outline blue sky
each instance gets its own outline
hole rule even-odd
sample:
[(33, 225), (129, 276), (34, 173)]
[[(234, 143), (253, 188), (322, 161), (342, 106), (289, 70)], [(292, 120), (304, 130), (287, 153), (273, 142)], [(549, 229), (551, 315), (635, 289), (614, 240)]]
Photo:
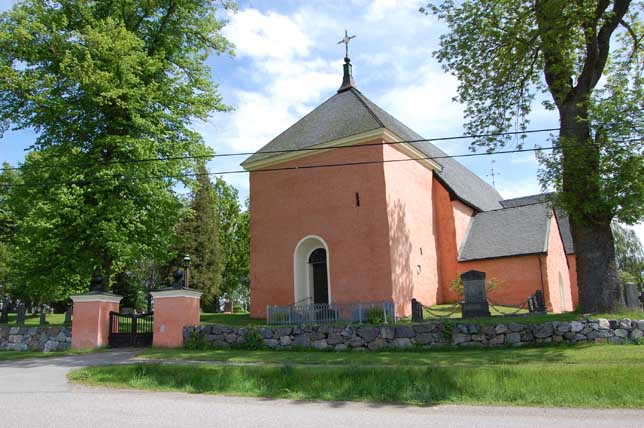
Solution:
[[(452, 100), (458, 83), (454, 77), (444, 73), (432, 55), (445, 28), (443, 24), (418, 12), (418, 8), (427, 2), (414, 0), (282, 0), (240, 0), (238, 12), (230, 14), (224, 33), (236, 46), (235, 57), (214, 56), (209, 59), (214, 81), (218, 83), (225, 102), (234, 108), (233, 112), (215, 114), (206, 122), (195, 123), (195, 128), (201, 132), (207, 144), (220, 153), (257, 150), (304, 115), (335, 93), (341, 82), (344, 47), (337, 44), (346, 30), (358, 36), (351, 42), (350, 50), (357, 87), (369, 98), (426, 138), (460, 135), (463, 131), (463, 107)], [(494, 161), (496, 187), (504, 197), (515, 197), (539, 192), (536, 161), (533, 153), (476, 157), (460, 161), (490, 183), (490, 170)], [(0, 142), (0, 160), (16, 164), (24, 158), (25, 148), (34, 140), (33, 132), (9, 132)], [(531, 117), (531, 129), (558, 127), (557, 116), (537, 105)], [(215, 159), (208, 164), (211, 171), (237, 170), (244, 157)], [(457, 140), (437, 144), (450, 154), (468, 153), (468, 141)], [(243, 198), (248, 194), (248, 178), (246, 174), (223, 176), (239, 189)], [(538, 144), (548, 145), (547, 134), (537, 134), (527, 139), (527, 146)], [(13, 0), (0, 0), (0, 11), (9, 8)], [(638, 232), (644, 239), (644, 227), (640, 226)]]

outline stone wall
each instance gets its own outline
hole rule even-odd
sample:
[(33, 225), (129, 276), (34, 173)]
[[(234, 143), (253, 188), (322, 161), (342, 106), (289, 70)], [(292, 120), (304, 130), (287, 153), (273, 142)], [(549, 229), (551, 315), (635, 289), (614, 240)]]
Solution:
[(466, 346), (521, 346), (548, 343), (601, 343), (624, 344), (634, 342), (641, 342), (644, 335), (644, 320), (634, 321), (627, 319), (615, 321), (601, 319), (564, 322), (550, 322), (539, 324), (502, 323), (491, 325), (432, 322), (407, 325), (355, 325), (337, 326), (327, 325), (287, 326), (272, 326), (253, 328), (234, 327), (219, 325), (204, 325), (184, 328), (184, 343), (194, 339), (195, 334), (211, 348), (225, 348), (233, 346), (243, 346), (248, 335), (252, 334), (256, 340), (261, 338), (266, 347), (276, 349), (305, 348), (344, 350), (350, 349), (365, 350), (376, 350), (386, 348), (402, 349), (415, 347)]
[(71, 342), (71, 327), (52, 327), (26, 326), (18, 327), (0, 326), (0, 351), (4, 351), (8, 350), (13, 351), (42, 351), (46, 352), (59, 351), (69, 349)]

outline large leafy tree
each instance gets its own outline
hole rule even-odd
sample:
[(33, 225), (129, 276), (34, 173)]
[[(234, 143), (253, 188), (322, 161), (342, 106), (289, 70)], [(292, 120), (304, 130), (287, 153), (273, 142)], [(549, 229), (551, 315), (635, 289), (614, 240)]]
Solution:
[[(546, 107), (557, 111), (560, 119), (560, 135), (553, 141), (559, 149), (542, 156), (541, 182), (546, 187), (554, 186), (558, 191), (556, 201), (570, 214), (576, 254), (581, 308), (587, 311), (615, 311), (619, 301), (620, 291), (611, 224), (614, 218), (629, 225), (644, 217), (644, 160), (642, 143), (644, 95), (642, 83), (643, 24), (639, 16), (643, 2), (624, 0), (536, 0), (530, 1), (448, 0), (429, 4), (423, 12), (435, 14), (447, 23), (450, 31), (441, 37), (440, 48), (435, 54), (446, 70), (456, 75), (459, 80), (457, 99), (465, 105), (466, 129), (471, 134), (503, 132), (513, 128), (526, 129), (534, 102), (541, 99)], [(473, 148), (483, 147), (491, 151), (513, 142), (511, 137), (487, 137), (474, 140)]]
[[(212, 111), (226, 110), (205, 60), (212, 53), (228, 53), (232, 47), (220, 33), (224, 23), (217, 15), (219, 9), (232, 7), (229, 2), (210, 0), (89, 1), (85, 0), (23, 0), (0, 16), (0, 120), (3, 129), (35, 129), (37, 137), (22, 168), (23, 186), (13, 188), (11, 197), (19, 211), (20, 223), (16, 232), (18, 266), (23, 273), (21, 287), (33, 290), (51, 288), (46, 297), (54, 299), (85, 286), (93, 273), (101, 273), (107, 286), (112, 275), (133, 262), (148, 258), (164, 260), (174, 240), (173, 231), (182, 214), (183, 206), (173, 190), (179, 179), (194, 170), (196, 162), (185, 157), (210, 155), (199, 134), (190, 127), (193, 120), (207, 118)], [(146, 158), (176, 158), (168, 161), (138, 161)]]
[(222, 287), (221, 292), (229, 298), (244, 300), (248, 286), (250, 255), (249, 248), (250, 242), (248, 205), (244, 211), (240, 203), (237, 189), (221, 178), (217, 178), (214, 187), (216, 194), (217, 211), (219, 220), (219, 237), (223, 255)]
[(222, 280), (221, 275), (224, 259), (221, 249), (219, 238), (218, 216), (216, 210), (215, 193), (204, 164), (202, 162), (197, 169), (198, 186), (192, 198), (190, 211), (187, 217), (180, 225), (178, 229), (180, 250), (175, 264), (179, 263), (186, 253), (191, 257), (190, 278), (189, 277), (190, 287), (202, 290), (204, 294), (202, 302), (205, 306), (211, 304), (219, 292)]
[(644, 248), (637, 235), (633, 229), (625, 227), (614, 222), (613, 227), (613, 231), (615, 239), (615, 247), (620, 278), (624, 282), (631, 282), (637, 284), (641, 289), (644, 285)]

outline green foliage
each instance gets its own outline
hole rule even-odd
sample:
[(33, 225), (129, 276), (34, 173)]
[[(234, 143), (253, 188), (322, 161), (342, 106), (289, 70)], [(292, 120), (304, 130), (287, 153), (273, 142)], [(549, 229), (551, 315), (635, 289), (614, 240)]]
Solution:
[[(217, 17), (221, 6), (230, 7), (229, 3), (210, 0), (189, 0), (134, 2), (107, 2), (24, 0), (0, 16), (0, 122), (4, 128), (33, 128), (38, 134), (21, 169), (22, 186), (12, 188), (9, 197), (18, 222), (13, 242), (17, 288), (13, 290), (19, 297), (37, 302), (63, 299), (73, 292), (85, 290), (94, 271), (99, 268), (108, 286), (114, 273), (149, 259), (164, 260), (175, 238), (173, 231), (183, 215), (183, 206), (173, 190), (178, 181), (192, 185), (186, 175), (195, 169), (196, 163), (184, 156), (203, 156), (211, 153), (191, 124), (196, 119), (204, 120), (214, 111), (226, 110), (205, 62), (209, 54), (231, 52), (231, 46), (221, 33), (224, 22)], [(134, 158), (181, 158), (164, 162), (133, 162)]]
[(205, 350), (209, 349), (209, 345), (206, 337), (197, 331), (191, 330), (189, 336), (183, 345), (186, 350)]
[(449, 342), (451, 342), (453, 337), (454, 323), (450, 322), (452, 321), (445, 320), (440, 324), (442, 325), (441, 332), (442, 337)]
[(184, 255), (188, 254), (191, 258), (190, 276), (189, 280), (191, 288), (203, 290), (202, 305), (208, 305), (213, 302), (219, 291), (221, 283), (221, 273), (223, 265), (223, 253), (220, 245), (218, 227), (218, 218), (216, 210), (215, 194), (204, 164), (202, 162), (197, 170), (198, 178), (197, 188), (192, 198), (191, 209), (188, 216), (178, 227), (179, 250), (174, 265), (181, 265)]
[(248, 328), (244, 337), (244, 342), (240, 345), (243, 349), (250, 350), (261, 350), (266, 348), (266, 346), (263, 339), (257, 330)]
[(220, 245), (223, 253), (224, 263), (222, 274), (222, 281), (221, 292), (234, 301), (248, 301), (250, 260), (250, 235), (249, 224), (250, 223), (248, 200), (244, 211), (239, 201), (238, 192), (235, 188), (227, 183), (222, 178), (217, 178), (214, 187), (216, 195), (217, 212), (219, 217), (219, 229)]
[(384, 309), (381, 307), (372, 307), (366, 310), (366, 317), (367, 323), (372, 324), (381, 324), (385, 322)]
[(644, 285), (644, 248), (634, 230), (623, 226), (617, 223), (613, 223), (613, 232), (615, 240), (615, 248), (617, 260), (617, 264), (620, 271), (620, 277), (623, 283), (630, 282), (637, 284), (641, 289)]
[(546, 108), (558, 111), (561, 125), (559, 136), (551, 141), (557, 149), (540, 153), (540, 180), (544, 190), (557, 190), (554, 202), (566, 210), (571, 219), (579, 276), (580, 304), (588, 311), (615, 311), (618, 303), (618, 283), (610, 225), (613, 218), (630, 225), (644, 218), (644, 147), (641, 143), (644, 129), (644, 78), (642, 74), (642, 40), (644, 29), (640, 14), (644, 6), (642, 1), (617, 0), (613, 2), (552, 0), (520, 1), (445, 0), (431, 3), (420, 11), (433, 14), (448, 24), (449, 32), (441, 37), (440, 48), (435, 54), (445, 70), (457, 76), (459, 81), (457, 101), (465, 105), (466, 133), (488, 135), (474, 139), (472, 148), (493, 151), (515, 142), (512, 135), (490, 135), (511, 130), (526, 130), (535, 101), (542, 101)]

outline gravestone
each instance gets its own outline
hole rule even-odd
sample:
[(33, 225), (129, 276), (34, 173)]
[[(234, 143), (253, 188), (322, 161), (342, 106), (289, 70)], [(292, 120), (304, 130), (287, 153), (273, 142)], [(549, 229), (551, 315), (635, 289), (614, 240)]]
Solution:
[(487, 317), (491, 316), (486, 293), (485, 274), (486, 273), (474, 270), (462, 273), (461, 278), (463, 282), (464, 290), (464, 300), (461, 305), (462, 315), (463, 318), (481, 317)]
[(10, 304), (9, 300), (6, 298), (0, 302), (0, 324), (4, 324), (8, 323), (9, 310)]
[(414, 297), (411, 302), (412, 316), (412, 322), (418, 322), (423, 321), (423, 308), (422, 303), (418, 302)]
[(40, 314), (39, 324), (42, 326), (47, 324), (46, 318), (46, 314), (47, 315), (45, 311), (42, 311)]
[(64, 325), (66, 325), (67, 326), (72, 324), (72, 311), (73, 310), (69, 309), (65, 312)]
[(625, 304), (627, 308), (632, 309), (641, 309), (641, 303), (639, 302), (637, 286), (633, 283), (625, 283), (623, 288), (624, 290), (624, 294)]
[(24, 303), (19, 303), (16, 308), (17, 312), (16, 323), (17, 325), (21, 326), (25, 324), (26, 316), (26, 309)]

